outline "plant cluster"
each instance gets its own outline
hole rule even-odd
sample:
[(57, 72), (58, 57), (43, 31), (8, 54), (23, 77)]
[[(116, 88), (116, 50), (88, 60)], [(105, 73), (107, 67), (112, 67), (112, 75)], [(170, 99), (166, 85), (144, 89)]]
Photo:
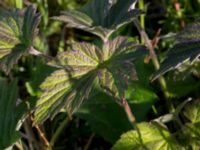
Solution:
[[(0, 81), (0, 149), (12, 148), (25, 149), (56, 149), (55, 145), (64, 129), (73, 118), (85, 120), (90, 126), (92, 131), (112, 144), (112, 150), (159, 150), (163, 149), (176, 150), (198, 150), (200, 146), (200, 102), (199, 97), (200, 79), (200, 21), (196, 21), (174, 35), (169, 37), (175, 42), (166, 53), (156, 51), (162, 38), (159, 31), (153, 40), (149, 38), (144, 25), (145, 12), (143, 0), (138, 1), (140, 8), (136, 8), (137, 0), (92, 0), (82, 7), (62, 12), (58, 15), (49, 18), (47, 3), (38, 3), (40, 14), (35, 6), (30, 4), (25, 9), (3, 10), (0, 15), (0, 67), (2, 71)], [(47, 53), (48, 43), (47, 38), (57, 33), (61, 32), (62, 38), (58, 44), (56, 53)], [(88, 36), (73, 40), (68, 39), (66, 47), (65, 31), (73, 29)], [(139, 34), (140, 38), (121, 34), (122, 30), (133, 23)], [(88, 149), (94, 134), (93, 134), (83, 149)], [(182, 26), (184, 26), (182, 13), (178, 13)], [(48, 126), (48, 122), (52, 122), (53, 126)], [(55, 133), (49, 135), (48, 130)], [(64, 1), (58, 1), (62, 5)]]

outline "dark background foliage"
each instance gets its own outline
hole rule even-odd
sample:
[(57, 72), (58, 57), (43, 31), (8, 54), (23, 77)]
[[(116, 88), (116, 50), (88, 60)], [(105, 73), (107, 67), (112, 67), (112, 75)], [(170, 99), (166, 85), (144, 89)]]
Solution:
[[(68, 115), (64, 110), (57, 114), (53, 120), (49, 119), (39, 126), (45, 134), (47, 139), (50, 141), (59, 126), (63, 124), (62, 132), (55, 141), (53, 149), (59, 150), (94, 149), (102, 150), (110, 149), (120, 137), (124, 133), (132, 129), (132, 126), (128, 120), (126, 115), (122, 107), (115, 103), (112, 97), (104, 93), (98, 88), (94, 90), (89, 98), (73, 116)], [(34, 48), (51, 57), (55, 57), (59, 52), (63, 52), (69, 50), (75, 41), (85, 41), (93, 43), (97, 45), (101, 45), (102, 41), (91, 33), (77, 29), (68, 28), (62, 23), (51, 18), (59, 15), (61, 11), (78, 9), (88, 2), (88, 0), (2, 0), (0, 3), (1, 9), (25, 8), (28, 4), (33, 4), (37, 6), (37, 12), (41, 14), (41, 21), (39, 25), (39, 34), (34, 41)], [(136, 7), (144, 10), (144, 14), (139, 18), (142, 25), (153, 42), (155, 42), (155, 51), (158, 55), (159, 62), (161, 62), (168, 57), (167, 52), (176, 43), (175, 39), (175, 35), (183, 29), (189, 24), (199, 19), (200, 15), (200, 2), (197, 0), (188, 1), (184, 0), (141, 0)], [(149, 80), (155, 72), (153, 64), (149, 59), (149, 56), (136, 61), (135, 65), (139, 80), (131, 82), (126, 92), (126, 98), (129, 103), (138, 122), (146, 121), (147, 122), (162, 115), (169, 113), (168, 108), (168, 104), (164, 101), (165, 97), (157, 80), (152, 82)], [(45, 59), (41, 57), (31, 56), (22, 56), (15, 67), (11, 69), (10, 73), (6, 74), (4, 71), (0, 71), (0, 77), (12, 80), (17, 77), (16, 85), (8, 85), (14, 88), (17, 84), (20, 100), (27, 104), (29, 110), (35, 107), (37, 101), (41, 94), (41, 90), (39, 86), (49, 74), (53, 72), (55, 68), (48, 66)], [(164, 75), (166, 80), (169, 97), (176, 109), (182, 102), (190, 97), (195, 100), (199, 99), (200, 83), (199, 79), (200, 75), (199, 71), (200, 67), (198, 63), (188, 69), (187, 64), (175, 71), (169, 72)], [(32, 127), (32, 118), (28, 118), (22, 126), (20, 133), (31, 135), (35, 138), (31, 141), (24, 135), (19, 143), (27, 149), (31, 149), (30, 146), (36, 141), (40, 148), (44, 146), (43, 140), (36, 127)], [(139, 33), (133, 22), (118, 29), (111, 37), (111, 39), (120, 35), (128, 36), (130, 41), (140, 42), (141, 38)], [(171, 122), (166, 125), (172, 133), (176, 132), (178, 127)], [(182, 114), (179, 115), (183, 122), (189, 120)], [(19, 145), (15, 144), (14, 149), (19, 149)], [(5, 85), (3, 78), (0, 86)], [(66, 122), (62, 121), (68, 118)], [(0, 119), (0, 123), (4, 122)], [(183, 141), (180, 136), (180, 141)]]

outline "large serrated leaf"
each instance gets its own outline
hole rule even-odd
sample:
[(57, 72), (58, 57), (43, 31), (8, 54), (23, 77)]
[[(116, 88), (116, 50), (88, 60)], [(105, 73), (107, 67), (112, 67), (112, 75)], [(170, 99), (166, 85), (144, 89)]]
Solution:
[[(137, 45), (134, 43), (128, 42), (126, 38), (120, 37), (109, 42), (101, 49), (92, 44), (84, 43), (77, 43), (72, 46), (72, 50), (65, 52), (59, 54), (57, 58), (49, 63), (51, 65), (60, 68), (48, 77), (41, 86), (43, 93), (37, 103), (37, 108), (35, 114), (36, 118), (36, 122), (44, 121), (46, 119), (50, 116), (54, 116), (59, 112), (61, 108), (67, 108), (68, 113), (74, 113), (82, 103), (85, 98), (86, 100), (97, 77), (102, 88), (109, 94), (119, 99), (124, 97), (124, 93), (131, 75), (136, 79), (136, 72), (133, 65), (132, 61), (139, 57), (143, 56), (146, 52), (144, 47)], [(110, 82), (114, 82), (113, 86), (110, 86)]]
[(179, 150), (183, 149), (182, 147), (178, 145), (174, 138), (170, 135), (169, 131), (155, 124), (141, 123), (137, 125), (141, 135), (137, 135), (139, 134), (135, 131), (130, 131), (122, 135), (121, 137), (116, 143), (113, 147), (112, 150), (136, 150), (134, 149), (141, 150), (147, 149), (150, 150), (176, 150), (174, 149)]
[(10, 146), (14, 144), (20, 137), (20, 135), (18, 131), (21, 124), (22, 115), (23, 115), (26, 110), (23, 104), (16, 106), (17, 100), (17, 92), (18, 94), (17, 82), (15, 81), (9, 84), (7, 82), (5, 79), (0, 79), (0, 149), (5, 149)]
[(106, 38), (112, 33), (123, 25), (129, 23), (136, 17), (141, 13), (138, 9), (134, 9), (133, 5), (134, 6), (136, 2), (136, 0), (126, 0), (126, 2), (123, 1), (125, 0), (94, 0), (78, 11), (73, 11), (63, 12), (60, 16), (56, 17), (52, 17), (55, 19), (60, 20), (67, 23), (67, 26), (70, 27), (81, 29), (92, 33), (100, 37), (104, 40)]
[(28, 49), (31, 45), (34, 37), (37, 32), (37, 26), (39, 22), (39, 14), (36, 13), (36, 9), (32, 6), (30, 6), (24, 10), (15, 10), (5, 11), (1, 12), (0, 17), (0, 66), (5, 72), (9, 72), (9, 71), (12, 67), (18, 60)]
[(94, 46), (87, 43), (77, 43), (73, 45), (73, 49), (69, 51), (62, 53), (58, 54), (57, 61), (50, 62), (50, 65), (62, 68), (54, 72), (48, 77), (46, 79), (41, 85), (42, 90), (44, 91), (39, 100), (37, 104), (37, 109), (35, 113), (36, 117), (36, 122), (47, 119), (50, 115), (53, 116), (59, 112), (61, 108), (65, 107), (72, 114), (76, 109), (81, 104), (83, 99), (87, 98), (92, 87), (94, 81), (96, 77), (96, 68), (100, 59), (100, 54), (98, 50)]
[(193, 64), (195, 61), (199, 62), (200, 58), (200, 33), (199, 35), (200, 29), (200, 25), (199, 21), (197, 22), (192, 24), (187, 27), (176, 36), (177, 42), (174, 46), (174, 47), (169, 50), (167, 57), (161, 65), (161, 67), (155, 74), (153, 78), (153, 81), (161, 75), (164, 74), (169, 71), (172, 70), (179, 68), (180, 66), (186, 62), (189, 62), (189, 64)]

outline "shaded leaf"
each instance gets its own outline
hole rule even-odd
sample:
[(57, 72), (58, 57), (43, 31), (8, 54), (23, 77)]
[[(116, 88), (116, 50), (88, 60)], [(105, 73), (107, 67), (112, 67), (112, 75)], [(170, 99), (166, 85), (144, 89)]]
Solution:
[(18, 94), (17, 82), (15, 81), (11, 82), (13, 83), (8, 84), (6, 80), (2, 79), (0, 79), (0, 122), (0, 149), (4, 149), (14, 144), (20, 137), (20, 135), (18, 131), (22, 123), (22, 116), (26, 110), (24, 105), (22, 104), (16, 106), (17, 100), (17, 92)]
[[(43, 93), (37, 104), (36, 114), (36, 122), (44, 121), (46, 119), (50, 116), (54, 117), (53, 116), (59, 112), (61, 108), (67, 108), (68, 113), (74, 113), (82, 103), (84, 99), (87, 99), (94, 82), (98, 78), (99, 83), (107, 93), (118, 98), (123, 97), (125, 91), (127, 86), (124, 85), (124, 80), (129, 78), (131, 73), (135, 78), (136, 74), (135, 69), (130, 67), (134, 67), (132, 61), (139, 57), (143, 56), (146, 52), (144, 47), (134, 44), (136, 43), (128, 42), (126, 38), (118, 38), (109, 42), (101, 49), (92, 44), (84, 43), (77, 43), (72, 46), (72, 50), (65, 52), (59, 54), (57, 58), (49, 63), (51, 65), (56, 67), (60, 69), (51, 74), (51, 76), (47, 77), (43, 84), (41, 86)], [(109, 87), (110, 81), (113, 81), (114, 83), (113, 87)], [(107, 77), (110, 79), (108, 83)], [(115, 86), (116, 90), (112, 88)]]
[(107, 39), (111, 33), (112, 33), (123, 25), (129, 23), (141, 13), (140, 10), (133, 8), (134, 4), (135, 6), (136, 0), (127, 0), (124, 4), (124, 0), (93, 0), (93, 1), (86, 5), (81, 9), (78, 11), (74, 11), (62, 12), (61, 16), (56, 17), (52, 17), (55, 19), (60, 20), (67, 23), (67, 26), (70, 27), (81, 29), (92, 33), (98, 36), (104, 40), (105, 38)]
[(112, 148), (114, 150), (136, 150), (134, 149), (140, 150), (147, 149), (152, 150), (150, 149), (159, 150), (172, 150), (176, 149), (178, 150), (183, 149), (178, 145), (174, 139), (167, 130), (155, 124), (141, 123), (137, 125), (140, 131), (141, 136), (139, 136), (137, 132), (133, 130), (134, 131), (130, 131), (122, 135), (121, 137)]
[(31, 45), (35, 35), (36, 35), (37, 31), (37, 26), (39, 22), (39, 14), (36, 13), (36, 9), (32, 6), (30, 6), (24, 10), (15, 10), (5, 11), (1, 12), (0, 17), (0, 66), (5, 72), (9, 72), (9, 71), (12, 67), (18, 60), (28, 49)]
[[(82, 119), (86, 120), (87, 122), (95, 133), (101, 136), (107, 141), (113, 144), (120, 138), (120, 135), (132, 129), (132, 126), (128, 120), (123, 108), (118, 105), (111, 96), (107, 95), (106, 94), (99, 91), (92, 91), (90, 98), (85, 102), (75, 114), (76, 115)], [(132, 90), (135, 85), (136, 84), (131, 84), (126, 92), (127, 94), (126, 98), (130, 105), (133, 111), (137, 121), (143, 121), (146, 119), (147, 113), (151, 108), (152, 104), (154, 103), (157, 98), (155, 94), (147, 89), (146, 90), (142, 89), (140, 91), (140, 87), (138, 87), (137, 91)], [(141, 95), (142, 96), (133, 96), (138, 92), (138, 90)]]
[(177, 69), (178, 68), (184, 64), (185, 62), (189, 62), (189, 64), (193, 64), (195, 61), (199, 61), (200, 53), (200, 38), (199, 29), (200, 25), (199, 21), (197, 22), (192, 24), (187, 27), (181, 32), (177, 35), (177, 42), (173, 48), (169, 50), (167, 57), (161, 65), (161, 67), (155, 74), (153, 78), (153, 80), (157, 78), (161, 75), (171, 70)]
[(187, 95), (196, 91), (198, 92), (200, 86), (200, 82), (198, 82), (190, 75), (190, 71), (187, 70), (183, 72), (179, 72), (177, 71), (169, 73), (167, 79), (166, 77), (167, 88), (168, 86), (168, 91), (172, 97), (182, 97), (187, 96)]
[(100, 92), (91, 92), (93, 93), (90, 97), (80, 108), (75, 114), (77, 116), (82, 119), (86, 120), (87, 122), (90, 126), (92, 130), (93, 131), (97, 134), (101, 136), (107, 141), (114, 144), (123, 132), (125, 132), (131, 129), (131, 125), (127, 119), (126, 115), (123, 109), (113, 101), (112, 97), (109, 96), (104, 93)]

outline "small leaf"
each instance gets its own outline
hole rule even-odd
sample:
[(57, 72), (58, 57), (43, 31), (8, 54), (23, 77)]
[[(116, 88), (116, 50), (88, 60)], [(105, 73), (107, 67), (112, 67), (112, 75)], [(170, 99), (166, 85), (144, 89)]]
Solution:
[(70, 27), (81, 29), (94, 34), (98, 36), (104, 40), (106, 38), (123, 25), (129, 23), (141, 13), (141, 11), (137, 9), (132, 8), (131, 6), (135, 5), (136, 1), (137, 0), (127, 0), (125, 4), (123, 0), (94, 0), (88, 4), (78, 11), (72, 11), (64, 12), (59, 16), (57, 17), (53, 17), (53, 18), (67, 23), (67, 26)]
[(161, 65), (161, 67), (155, 74), (153, 78), (153, 81), (161, 75), (164, 74), (169, 71), (172, 70), (179, 68), (183, 64), (186, 62), (189, 62), (189, 64), (193, 64), (195, 61), (199, 61), (200, 53), (200, 37), (199, 30), (200, 32), (199, 26), (200, 28), (200, 23), (198, 22), (197, 22), (190, 25), (185, 29), (177, 35), (177, 42), (173, 48), (169, 50), (167, 57)]
[(7, 73), (18, 60), (28, 49), (32, 44), (32, 42), (34, 38), (37, 33), (37, 26), (39, 22), (39, 14), (36, 13), (36, 9), (32, 6), (30, 6), (24, 10), (15, 10), (5, 11), (1, 12), (0, 17), (0, 67)]
[(7, 82), (5, 79), (0, 79), (0, 122), (0, 149), (5, 149), (10, 146), (14, 144), (20, 137), (20, 135), (18, 131), (22, 123), (22, 117), (26, 110), (23, 104), (24, 103), (22, 103), (17, 106), (17, 92), (18, 94), (17, 82), (15, 81), (9, 84)]
[(177, 149), (178, 150), (182, 149), (176, 142), (174, 138), (170, 135), (169, 131), (168, 131), (157, 125), (156, 124), (140, 123), (138, 126), (141, 136), (139, 136), (137, 132), (135, 130), (127, 132), (128, 133), (123, 134), (113, 147), (112, 150), (136, 150), (134, 149), (140, 150), (147, 149), (152, 150), (150, 149), (157, 150), (165, 150), (165, 149), (169, 150), (173, 150)]
[[(36, 118), (35, 117), (36, 122), (40, 122), (46, 120), (49, 116), (53, 117), (59, 112), (61, 108), (67, 108), (68, 113), (74, 113), (79, 107), (83, 102), (84, 99), (87, 99), (95, 81), (97, 78), (102, 88), (109, 94), (119, 99), (123, 97), (127, 86), (126, 79), (128, 82), (130, 74), (136, 78), (136, 72), (133, 65), (132, 61), (139, 57), (143, 56), (146, 52), (144, 47), (128, 42), (126, 38), (118, 38), (109, 42), (104, 46), (102, 50), (94, 45), (86, 43), (77, 43), (72, 46), (72, 50), (65, 52), (59, 54), (55, 60), (50, 62), (49, 65), (57, 67), (59, 69), (46, 78), (44, 82), (41, 86), (43, 93), (37, 103), (37, 106), (35, 114)], [(110, 86), (110, 82), (114, 82), (113, 87)]]

